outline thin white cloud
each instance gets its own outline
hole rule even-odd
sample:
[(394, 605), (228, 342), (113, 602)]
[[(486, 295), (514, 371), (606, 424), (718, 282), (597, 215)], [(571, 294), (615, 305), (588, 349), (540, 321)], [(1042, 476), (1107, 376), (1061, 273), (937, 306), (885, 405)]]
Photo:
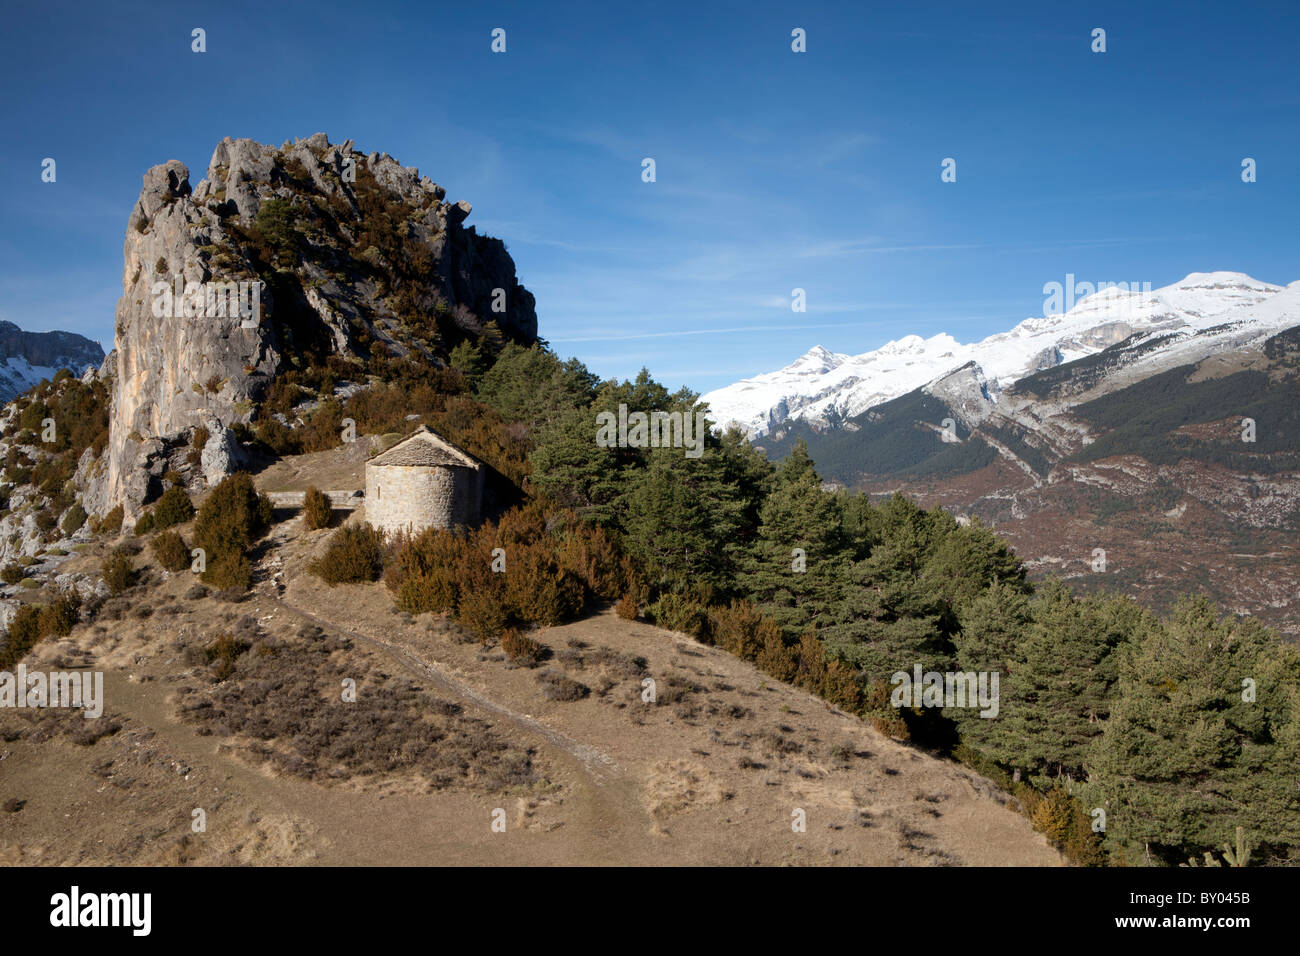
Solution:
[(676, 338), (690, 336), (744, 333), (772, 331), (799, 331), (822, 328), (843, 328), (845, 323), (818, 323), (812, 324), (801, 323), (792, 325), (754, 325), (701, 329), (686, 329), (658, 332), (606, 334), (583, 335), (548, 338), (549, 343), (566, 343)]

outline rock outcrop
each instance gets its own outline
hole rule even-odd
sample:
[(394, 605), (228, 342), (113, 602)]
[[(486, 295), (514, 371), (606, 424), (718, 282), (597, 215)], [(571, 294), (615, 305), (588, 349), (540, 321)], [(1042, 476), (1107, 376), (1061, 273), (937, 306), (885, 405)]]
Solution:
[(200, 464), (205, 482), (210, 486), (216, 484), (246, 463), (246, 457), (239, 443), (231, 431), (218, 421), (214, 421), (209, 424), (210, 435), (201, 452)]
[(225, 139), (216, 147), (205, 178), (192, 188), (187, 167), (176, 159), (149, 169), (128, 224), (124, 250), (123, 294), (116, 309), (114, 383), (105, 493), (95, 498), (100, 506), (123, 504), (129, 520), (159, 488), (151, 477), (201, 423), (217, 440), (203, 451), (201, 469), (207, 481), (217, 480), (238, 462), (239, 448), (227, 429), (249, 421), (279, 373), (333, 355), (365, 361), (381, 342), (381, 354), (401, 356), (417, 350), (433, 365), (443, 365), (449, 338), (482, 334), (493, 321), (503, 337), (524, 343), (536, 341), (534, 297), (519, 284), (504, 244), (463, 225), (470, 203), (446, 203), (444, 189), (383, 153), (357, 153), (350, 140), (335, 147), (320, 133), (277, 148), (245, 139)]

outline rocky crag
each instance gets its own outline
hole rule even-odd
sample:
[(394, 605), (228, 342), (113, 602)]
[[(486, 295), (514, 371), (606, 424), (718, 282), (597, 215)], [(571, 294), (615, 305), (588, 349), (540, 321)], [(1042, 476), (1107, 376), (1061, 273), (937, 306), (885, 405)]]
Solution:
[[(249, 420), (279, 375), (336, 357), (357, 366), (356, 382), (365, 387), (365, 362), (376, 355), (400, 357), (414, 354), (438, 368), (458, 342), (487, 334), (526, 344), (536, 340), (535, 299), (517, 280), (513, 261), (500, 240), (479, 235), (465, 223), (470, 203), (445, 201), (445, 189), (384, 153), (357, 152), (350, 140), (336, 146), (320, 133), (277, 148), (245, 139), (226, 139), (216, 146), (205, 178), (192, 188), (187, 166), (175, 160), (150, 168), (129, 219), (124, 246), (123, 294), (116, 309), (115, 348), (105, 372), (113, 377), (111, 427), (105, 455), (81, 463), (78, 476), (87, 510), (96, 515), (122, 503), (128, 520), (161, 491), (162, 475), (179, 471), (191, 487), (217, 481), (237, 463), (241, 452), (229, 429)], [(191, 438), (202, 427), (209, 436), (197, 463), (192, 459)], [(241, 315), (222, 289), (236, 289), (246, 310)], [(198, 296), (172, 294), (189, 288)]]

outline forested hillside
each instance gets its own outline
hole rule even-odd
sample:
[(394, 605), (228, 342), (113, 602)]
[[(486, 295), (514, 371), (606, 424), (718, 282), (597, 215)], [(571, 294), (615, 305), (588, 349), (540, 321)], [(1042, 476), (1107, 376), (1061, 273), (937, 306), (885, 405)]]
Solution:
[[(1255, 615), (1293, 639), (1300, 631), (1295, 531), (1300, 530), (1300, 375), (1300, 328), (1292, 327), (1235, 350), (1230, 345), (1196, 361), (1147, 367), (1171, 336), (1131, 336), (1094, 354), (1029, 374), (1003, 390), (995, 402), (979, 393), (980, 378), (968, 366), (828, 429), (791, 421), (756, 441), (774, 461), (786, 457), (802, 442), (826, 480), (871, 494), (876, 502), (899, 490), (913, 500), (984, 520), (1015, 545), (1034, 575), (1064, 576), (1076, 592), (1104, 590), (1126, 593), (1154, 609), (1170, 612), (1183, 594), (1202, 589), (1233, 613)], [(1102, 574), (1090, 564), (1096, 547), (1110, 556)], [(1192, 346), (1220, 331), (1212, 327), (1186, 339)]]
[[(534, 649), (526, 629), (574, 618), (594, 601), (618, 600), (620, 611), (713, 643), (874, 723), (880, 730), (963, 760), (1016, 790), (1031, 818), (1079, 863), (1180, 863), (1219, 847), (1243, 826), (1257, 863), (1292, 862), (1300, 844), (1300, 807), (1293, 776), (1300, 759), (1300, 652), (1262, 624), (1224, 614), (1204, 597), (1189, 596), (1164, 618), (1119, 595), (1074, 597), (1059, 583), (1032, 585), (1016, 553), (980, 522), (960, 523), (942, 509), (922, 510), (899, 494), (877, 504), (863, 494), (828, 492), (802, 445), (775, 466), (734, 432), (709, 438), (702, 457), (690, 458), (679, 448), (605, 448), (593, 441), (597, 412), (628, 408), (690, 412), (696, 396), (670, 392), (644, 372), (634, 381), (600, 382), (577, 362), (562, 362), (543, 347), (510, 345), (460, 353), (460, 394), (407, 393), (408, 409), (484, 458), (528, 496), (522, 507), (467, 535), (433, 530), (394, 544), (367, 566), (367, 575), (383, 574), (400, 606), (411, 613), (450, 612), (472, 633), (526, 660)], [(1000, 713), (991, 720), (973, 709), (893, 706), (890, 677), (920, 665), (923, 671), (1000, 673)], [(344, 409), (369, 426), (385, 428), (399, 418), (396, 393), (378, 390)], [(493, 547), (513, 556), (506, 574), (491, 574)], [(344, 564), (348, 547), (340, 536), (336, 558)]]

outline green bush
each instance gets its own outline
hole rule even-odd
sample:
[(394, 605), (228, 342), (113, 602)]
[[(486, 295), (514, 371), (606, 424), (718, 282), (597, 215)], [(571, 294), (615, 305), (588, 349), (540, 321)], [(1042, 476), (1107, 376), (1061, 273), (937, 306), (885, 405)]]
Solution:
[(203, 581), (222, 591), (247, 591), (252, 584), (252, 569), (248, 557), (241, 551), (228, 551), (207, 562), (206, 568), (200, 576)]
[(127, 589), (134, 581), (135, 573), (129, 556), (124, 553), (116, 551), (103, 561), (101, 568), (102, 578), (112, 594), (119, 594)]
[(21, 429), (37, 432), (41, 431), (44, 420), (50, 416), (49, 406), (38, 400), (32, 402), (25, 407), (18, 418), (18, 424)]
[(341, 583), (360, 583), (378, 580), (383, 568), (382, 535), (369, 524), (345, 526), (337, 531), (331, 539), (323, 557), (312, 564), (311, 570), (331, 586)]
[(85, 523), (88, 516), (80, 501), (74, 503), (64, 516), (61, 526), (64, 536), (70, 536), (76, 533)]
[(314, 485), (306, 490), (304, 498), (304, 517), (306, 528), (310, 530), (316, 530), (328, 527), (331, 521), (332, 515), (331, 503), (328, 496)]
[(261, 203), (256, 218), (256, 229), (268, 249), (281, 263), (292, 262), (297, 241), (295, 226), (297, 211), (290, 201), (280, 198), (271, 198)]
[(182, 488), (174, 485), (165, 491), (153, 509), (153, 526), (157, 529), (165, 529), (188, 521), (195, 515), (195, 510), (188, 496)]
[(706, 634), (707, 618), (705, 608), (684, 595), (674, 592), (664, 594), (647, 608), (647, 613), (658, 627), (687, 634), (699, 638)]
[(124, 512), (123, 505), (118, 504), (104, 515), (104, 516), (92, 530), (102, 534), (115, 535), (119, 533), (123, 522)]
[(190, 566), (190, 554), (187, 546), (178, 532), (168, 531), (157, 536), (152, 543), (152, 547), (155, 557), (160, 565), (166, 570), (172, 572), (178, 572), (184, 570)]
[(0, 653), (0, 670), (11, 670), (40, 639), (40, 609), (32, 605), (20, 605), (10, 622), (8, 630), (8, 640)]
[(268, 497), (258, 494), (249, 475), (243, 472), (237, 472), (222, 480), (209, 494), (199, 509), (194, 529), (197, 545), (205, 550), (210, 565), (215, 558), (230, 552), (242, 552), (267, 531), (270, 525), (272, 508)]
[(155, 518), (152, 511), (145, 511), (137, 520), (133, 528), (134, 535), (141, 535), (146, 534), (154, 530), (155, 524)]
[(247, 642), (228, 634), (221, 634), (204, 649), (206, 659), (212, 666), (213, 677), (219, 681), (224, 680), (234, 674), (237, 658), (252, 646)]
[(67, 636), (78, 622), (81, 603), (80, 597), (74, 592), (64, 592), (48, 605), (40, 610), (38, 620), (41, 635)]
[(24, 578), (24, 572), (22, 567), (13, 563), (4, 566), (0, 571), (0, 579), (6, 584), (15, 585)]

